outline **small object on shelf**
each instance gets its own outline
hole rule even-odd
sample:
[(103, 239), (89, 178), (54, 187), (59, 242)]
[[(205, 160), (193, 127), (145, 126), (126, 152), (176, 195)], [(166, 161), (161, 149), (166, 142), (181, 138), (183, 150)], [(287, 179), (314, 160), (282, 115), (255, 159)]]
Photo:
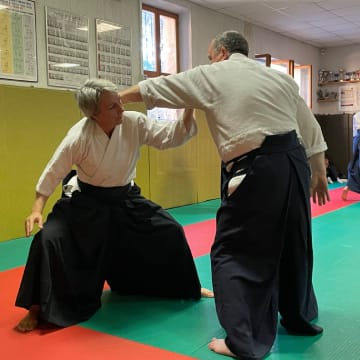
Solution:
[(353, 73), (349, 72), (346, 72), (345, 75), (344, 79), (345, 81), (349, 81), (353, 79), (351, 79), (351, 74)]
[(333, 91), (331, 92), (330, 93), (330, 98), (336, 100), (337, 100), (338, 96), (338, 92)]
[(329, 92), (327, 89), (323, 90), (324, 89), (318, 89), (317, 94), (317, 101), (320, 102), (332, 102), (337, 101), (338, 97), (338, 93), (334, 91)]
[(343, 69), (339, 69), (339, 81), (344, 81), (345, 80), (344, 77), (345, 70)]
[(319, 72), (319, 83), (324, 83), (328, 81), (329, 73), (330, 73), (329, 71), (324, 69), (320, 69)]
[(324, 95), (322, 89), (318, 89), (317, 92), (317, 98), (318, 102), (320, 100), (324, 100)]

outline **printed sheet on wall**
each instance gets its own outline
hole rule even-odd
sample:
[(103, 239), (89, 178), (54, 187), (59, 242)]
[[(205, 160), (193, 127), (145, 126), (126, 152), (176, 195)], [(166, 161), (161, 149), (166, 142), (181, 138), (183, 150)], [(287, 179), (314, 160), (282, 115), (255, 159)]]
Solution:
[(46, 7), (46, 29), (47, 51), (47, 59), (48, 85), (53, 86), (69, 88), (77, 88), (83, 84), (89, 77), (89, 21), (87, 17), (57, 9)]
[(35, 5), (33, 1), (23, 0), (0, 0), (0, 78), (14, 80), (36, 82), (38, 78), (37, 52), (35, 20)]
[(124, 88), (132, 85), (132, 62), (131, 39), (131, 32), (130, 28), (99, 19), (96, 19), (96, 37), (97, 59), (97, 76), (111, 81), (120, 88)]
[(360, 111), (360, 88), (359, 84), (351, 84), (353, 85), (348, 85), (340, 87), (339, 90), (339, 110), (342, 112), (349, 113), (353, 113), (359, 111)]

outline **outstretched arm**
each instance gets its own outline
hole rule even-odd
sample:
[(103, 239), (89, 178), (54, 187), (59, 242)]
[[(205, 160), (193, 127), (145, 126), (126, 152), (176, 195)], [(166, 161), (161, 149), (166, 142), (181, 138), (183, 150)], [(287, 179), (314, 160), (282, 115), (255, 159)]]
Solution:
[(123, 90), (119, 92), (119, 95), (121, 99), (122, 103), (141, 102), (143, 101), (140, 91), (140, 89), (138, 85), (134, 85), (127, 89)]
[(183, 115), (183, 122), (185, 127), (188, 133), (189, 132), (190, 132), (192, 125), (192, 121), (194, 117), (194, 109), (185, 109)]

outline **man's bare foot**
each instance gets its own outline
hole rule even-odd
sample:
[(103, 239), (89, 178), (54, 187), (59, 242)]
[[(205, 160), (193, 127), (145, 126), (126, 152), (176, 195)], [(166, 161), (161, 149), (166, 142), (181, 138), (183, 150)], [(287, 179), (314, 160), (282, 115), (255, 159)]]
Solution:
[(40, 308), (38, 305), (34, 305), (32, 306), (31, 306), (27, 314), (18, 324), (15, 329), (20, 332), (28, 332), (33, 330), (38, 326), (39, 318), (39, 314)]
[(347, 186), (345, 186), (342, 192), (341, 199), (342, 197), (342, 200), (346, 201), (347, 199), (348, 192), (349, 190)]
[(208, 348), (213, 351), (219, 354), (226, 355), (224, 356), (236, 357), (236, 355), (231, 352), (227, 346), (224, 339), (221, 339), (213, 338), (209, 344), (208, 343)]
[(210, 290), (206, 288), (201, 288), (201, 297), (209, 298), (213, 298), (214, 296), (214, 295), (213, 291)]

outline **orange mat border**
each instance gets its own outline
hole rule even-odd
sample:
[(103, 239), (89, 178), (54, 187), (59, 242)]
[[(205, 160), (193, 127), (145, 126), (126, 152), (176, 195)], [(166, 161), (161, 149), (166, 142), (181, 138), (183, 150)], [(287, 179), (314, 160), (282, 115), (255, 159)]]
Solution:
[(14, 327), (25, 314), (25, 310), (14, 306), (15, 298), (23, 270), (23, 266), (22, 267), (0, 272), (0, 305), (2, 313), (0, 320), (0, 359), (7, 360), (31, 359), (42, 360), (97, 360), (101, 359), (114, 360), (194, 360), (195, 358), (150, 346), (78, 326), (74, 326), (62, 329), (40, 328), (26, 334), (17, 332)]

